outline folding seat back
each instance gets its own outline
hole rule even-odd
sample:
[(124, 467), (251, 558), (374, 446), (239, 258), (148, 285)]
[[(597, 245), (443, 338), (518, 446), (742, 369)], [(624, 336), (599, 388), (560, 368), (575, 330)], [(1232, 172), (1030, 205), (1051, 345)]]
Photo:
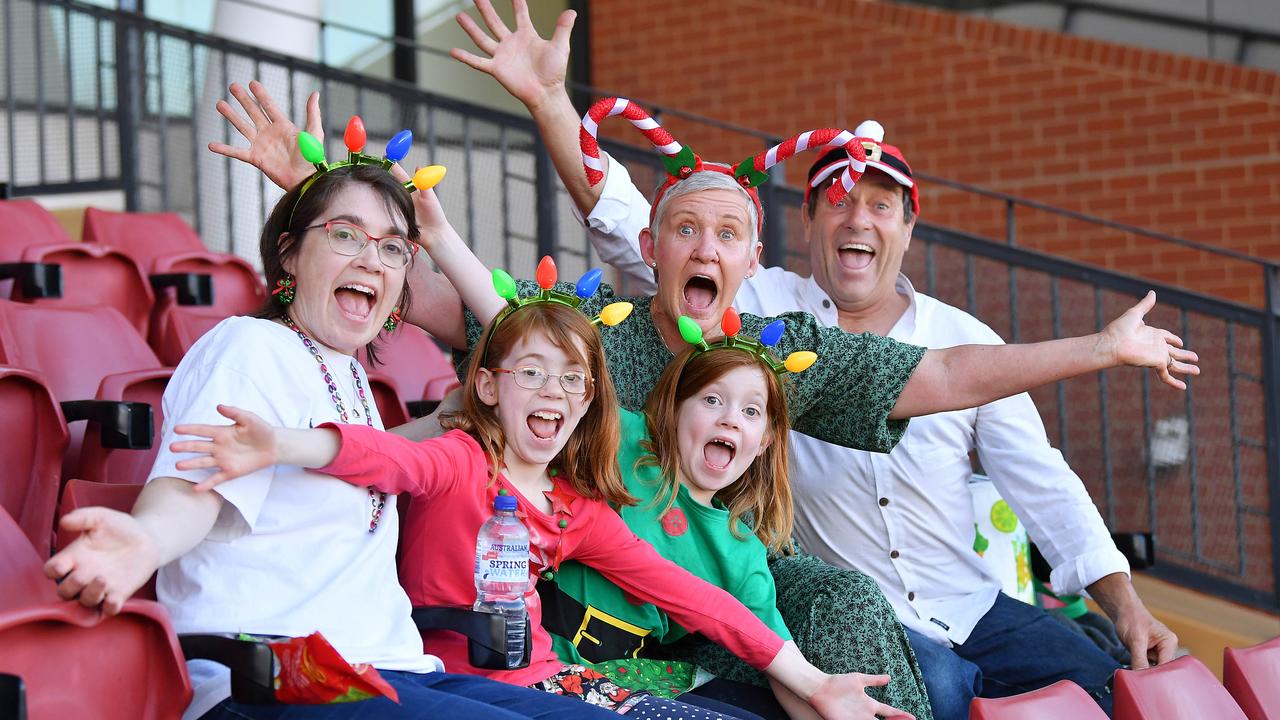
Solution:
[(32, 200), (22, 199), (18, 200), (0, 200), (0, 262), (13, 262), (20, 259), (25, 249), (30, 246), (67, 244), (73, 242), (64, 229), (48, 211)]
[(367, 372), (369, 383), (369, 389), (385, 428), (392, 428), (406, 423), (410, 418), (406, 405), (397, 392), (394, 382), (388, 377), (380, 373)]
[(176, 366), (195, 342), (203, 335), (229, 315), (213, 307), (181, 305), (174, 296), (161, 296), (157, 302), (148, 343), (165, 366)]
[(416, 326), (403, 323), (394, 332), (381, 334), (378, 339), (377, 356), (380, 364), (372, 368), (363, 349), (358, 352), (358, 358), (367, 370), (379, 372), (392, 380), (399, 395), (409, 407), (411, 415), (423, 414), (414, 410), (424, 400), (431, 404), (438, 403), (450, 389), (458, 385), (456, 374), (449, 358), (436, 344), (429, 334)]
[(1225, 686), (1249, 720), (1280, 720), (1280, 637), (1244, 649), (1224, 648), (1223, 680)]
[[(162, 367), (152, 351), (120, 314), (107, 307), (66, 307), (36, 306), (0, 300), (0, 362), (39, 372), (59, 402), (90, 400), (151, 403), (153, 426), (145, 431), (130, 423), (127, 444), (139, 445), (139, 434), (150, 434), (150, 449), (104, 448), (98, 440), (112, 418), (94, 414), (79, 415), (65, 408), (71, 434), (63, 465), (62, 477), (76, 477), (105, 482), (142, 482), (154, 458), (163, 417), (159, 400), (172, 370)], [(99, 405), (85, 409), (85, 413), (105, 409), (115, 413), (121, 409)], [(72, 421), (80, 416), (90, 420), (84, 425)], [(129, 413), (129, 419), (140, 418), (142, 414)]]
[(28, 720), (50, 720), (75, 717), (108, 720), (178, 718), (191, 700), (191, 688), (186, 666), (166, 611), (155, 602), (128, 600), (120, 614), (110, 617), (57, 596), (54, 582), (43, 576), (43, 563), (8, 513), (0, 511), (0, 618), (0, 672), (22, 678)]
[(1119, 720), (1202, 720), (1207, 717), (1216, 720), (1248, 720), (1244, 714), (1223, 686), (1205, 665), (1191, 656), (1184, 656), (1166, 664), (1143, 670), (1118, 670), (1114, 678), (1114, 719)]
[(31, 371), (0, 365), (0, 413), (8, 420), (5, 442), (0, 443), (0, 467), (5, 469), (0, 476), (0, 504), (17, 522), (41, 557), (49, 555), (55, 507), (57, 503), (63, 455), (68, 441), (68, 431), (57, 402), (40, 377)]
[[(179, 215), (172, 213), (121, 213), (88, 208), (85, 214), (84, 240), (88, 243), (99, 243), (119, 250), (129, 255), (152, 277), (176, 274), (199, 274), (211, 276), (213, 287), (213, 306), (226, 316), (251, 313), (265, 301), (265, 290), (252, 265), (236, 256), (208, 251), (199, 236)], [(166, 294), (174, 295), (170, 289)]]
[(59, 266), (61, 270), (61, 297), (32, 297), (25, 292), (21, 284), (15, 283), (11, 295), (11, 299), (37, 304), (59, 306), (102, 305), (114, 308), (129, 321), (139, 335), (146, 336), (154, 300), (154, 296), (148, 281), (136, 263), (124, 253), (103, 246), (73, 243), (61, 245), (31, 246), (24, 250), (20, 260), (24, 262)]
[(1041, 689), (1014, 696), (994, 699), (976, 698), (971, 702), (970, 720), (1022, 720), (1026, 718), (1069, 718), (1073, 720), (1107, 720), (1107, 716), (1090, 695), (1079, 686), (1068, 680), (1063, 680)]

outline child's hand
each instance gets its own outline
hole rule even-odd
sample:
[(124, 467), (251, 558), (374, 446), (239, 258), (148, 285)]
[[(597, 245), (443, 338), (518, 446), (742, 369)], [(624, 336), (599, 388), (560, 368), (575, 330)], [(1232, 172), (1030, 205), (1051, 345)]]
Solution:
[(204, 437), (209, 440), (178, 441), (170, 445), (172, 452), (197, 453), (199, 457), (178, 462), (175, 467), (180, 470), (219, 468), (218, 472), (194, 487), (195, 491), (207, 491), (222, 483), (279, 463), (279, 455), (275, 429), (252, 412), (218, 404), (218, 412), (233, 421), (233, 425), (206, 425), (200, 424), (180, 425), (174, 428), (176, 434)]
[(873, 699), (864, 693), (866, 687), (887, 685), (890, 680), (889, 675), (865, 675), (858, 672), (838, 675), (830, 675), (810, 698), (809, 703), (826, 720), (844, 719), (857, 720), (873, 720), (877, 717), (882, 717), (886, 720), (915, 720), (914, 716)]
[(111, 615), (118, 613), (126, 600), (149, 579), (159, 565), (159, 553), (152, 538), (135, 518), (128, 514), (102, 507), (81, 508), (66, 515), (59, 522), (63, 530), (82, 533), (76, 540), (45, 563), (44, 574), (58, 583), (58, 592), (61, 597), (75, 600), (88, 607), (102, 605), (104, 613)]

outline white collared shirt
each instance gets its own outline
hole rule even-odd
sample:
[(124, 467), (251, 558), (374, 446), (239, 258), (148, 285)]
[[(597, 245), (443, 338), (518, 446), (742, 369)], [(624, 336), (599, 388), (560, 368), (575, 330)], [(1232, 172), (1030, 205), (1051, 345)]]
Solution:
[[(1108, 574), (1130, 571), (1082, 483), (1047, 439), (1041, 417), (1026, 393), (975, 408), (914, 418), (900, 444), (888, 455), (848, 449), (793, 432), (791, 436), (791, 477), (796, 515), (795, 535), (805, 549), (832, 564), (864, 571), (878, 583), (904, 625), (942, 644), (963, 643), (1000, 592), (1000, 583), (974, 553), (974, 512), (967, 484), (972, 474), (969, 452), (976, 448), (981, 465), (1020, 519), (1052, 568), (1051, 582), (1058, 592), (1076, 593)], [(639, 254), (638, 232), (648, 225), (649, 206), (621, 164), (611, 161), (600, 201), (584, 221), (599, 256), (629, 276), (638, 292), (654, 292), (653, 275)], [(910, 304), (888, 334), (892, 339), (932, 348), (1004, 342), (994, 331), (969, 314), (914, 290), (906, 276), (900, 274), (895, 288)], [(771, 266), (745, 281), (734, 302), (737, 310), (766, 317), (796, 310), (812, 313), (823, 325), (838, 325), (836, 305), (813, 279)]]

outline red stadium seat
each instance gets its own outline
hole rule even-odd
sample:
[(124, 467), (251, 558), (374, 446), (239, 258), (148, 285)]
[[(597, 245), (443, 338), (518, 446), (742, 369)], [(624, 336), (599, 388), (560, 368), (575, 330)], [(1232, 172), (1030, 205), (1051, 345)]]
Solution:
[(0, 262), (10, 262), (18, 260), (28, 246), (68, 244), (73, 241), (54, 217), (44, 208), (34, 201), (24, 199), (20, 200), (0, 200)]
[[(64, 459), (62, 477), (117, 483), (142, 483), (155, 455), (163, 418), (160, 398), (173, 370), (163, 367), (150, 349), (117, 312), (107, 307), (63, 308), (27, 305), (0, 300), (0, 363), (26, 368), (40, 373), (55, 396), (60, 402), (93, 400), (150, 403), (154, 426), (144, 427), (145, 412), (124, 413), (123, 405), (95, 406), (93, 410), (108, 409), (113, 414), (89, 420), (86, 425), (70, 424), (70, 439)], [(105, 429), (119, 447), (102, 447), (98, 441), (83, 442), (86, 433), (99, 434)], [(150, 437), (150, 450), (132, 449), (146, 444), (146, 437)], [(64, 407), (64, 414), (74, 420), (78, 415)], [(110, 424), (117, 416), (122, 424)], [(117, 428), (122, 434), (110, 435)]]
[(148, 342), (163, 364), (175, 367), (199, 338), (228, 316), (226, 312), (207, 306), (185, 306), (178, 303), (177, 298), (167, 294), (159, 298), (154, 313)]
[(109, 617), (56, 596), (55, 584), (43, 575), (43, 563), (8, 513), (0, 513), (0, 621), (0, 672), (20, 677), (24, 686), (28, 720), (61, 720), (65, 718), (95, 718), (103, 720), (160, 720), (180, 717), (193, 695), (185, 663), (166, 611), (157, 603), (141, 600), (129, 600), (119, 615)]
[(110, 246), (130, 255), (150, 276), (183, 273), (206, 274), (212, 276), (214, 290), (212, 306), (227, 316), (250, 313), (259, 308), (265, 300), (265, 290), (252, 265), (237, 256), (208, 251), (195, 231), (179, 216), (173, 213), (123, 213), (87, 208), (84, 221), (84, 242)]
[(391, 379), (399, 396), (409, 406), (410, 414), (416, 416), (426, 413), (417, 411), (425, 400), (430, 407), (439, 402), (450, 390), (459, 385), (450, 359), (436, 344), (429, 334), (418, 327), (405, 323), (391, 333), (379, 335), (377, 355), (379, 362), (376, 367), (371, 366), (363, 349), (358, 352), (358, 359), (368, 370), (375, 370)]
[(1206, 718), (1217, 720), (1248, 720), (1228, 692), (1205, 665), (1191, 656), (1184, 656), (1166, 664), (1144, 670), (1118, 670), (1114, 679), (1114, 719), (1119, 720), (1202, 720)]
[(1248, 720), (1280, 720), (1280, 637), (1244, 649), (1224, 648), (1223, 682), (1226, 688), (1240, 706)]
[(1068, 680), (1063, 680), (1042, 689), (1010, 697), (994, 699), (976, 698), (970, 704), (970, 720), (1021, 720), (1032, 718), (1086, 720), (1107, 720), (1107, 716), (1091, 696), (1079, 686)]
[(394, 382), (387, 376), (380, 373), (367, 372), (369, 383), (369, 389), (385, 428), (393, 428), (408, 422), (410, 416), (405, 404), (398, 394)]
[(8, 420), (5, 443), (0, 443), (0, 467), (5, 468), (0, 480), (0, 505), (17, 522), (41, 557), (48, 557), (53, 529), (54, 510), (57, 503), (64, 452), (68, 441), (68, 431), (59, 405), (41, 378), (31, 371), (4, 366), (0, 370), (0, 413)]

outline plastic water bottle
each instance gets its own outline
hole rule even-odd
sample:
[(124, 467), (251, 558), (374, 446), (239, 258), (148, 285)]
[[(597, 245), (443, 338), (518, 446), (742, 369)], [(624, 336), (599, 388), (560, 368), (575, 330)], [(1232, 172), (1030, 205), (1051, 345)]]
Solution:
[(529, 582), (529, 533), (515, 514), (518, 499), (511, 495), (497, 495), (493, 501), (494, 514), (480, 529), (477, 541), (474, 571), (477, 598), (473, 609), (480, 612), (499, 614), (505, 616), (507, 629), (506, 646), (507, 666), (511, 668), (519, 665), (524, 655), (527, 611), (524, 598)]

